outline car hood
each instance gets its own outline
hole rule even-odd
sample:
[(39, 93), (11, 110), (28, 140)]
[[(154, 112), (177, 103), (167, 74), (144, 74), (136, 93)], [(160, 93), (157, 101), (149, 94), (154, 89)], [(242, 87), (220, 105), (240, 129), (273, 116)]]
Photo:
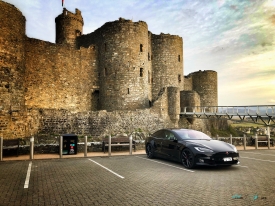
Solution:
[(234, 146), (225, 142), (217, 140), (212, 140), (212, 139), (210, 140), (185, 140), (186, 144), (189, 144), (200, 147), (205, 147), (210, 149), (216, 152), (234, 151)]

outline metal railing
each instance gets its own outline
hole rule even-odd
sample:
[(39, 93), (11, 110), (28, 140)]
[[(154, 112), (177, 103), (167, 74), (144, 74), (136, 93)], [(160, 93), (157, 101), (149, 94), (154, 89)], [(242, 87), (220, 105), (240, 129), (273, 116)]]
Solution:
[(267, 126), (271, 124), (272, 122), (275, 123), (275, 105), (251, 105), (249, 106), (192, 106), (182, 107), (181, 110), (180, 115), (182, 115), (190, 118), (208, 118), (212, 117), (219, 118), (233, 119), (235, 117), (239, 118), (242, 122), (246, 117), (250, 118), (253, 122), (258, 123), (258, 120), (261, 120)]
[[(232, 135), (231, 135), (228, 137), (221, 137), (217, 136), (214, 138), (212, 138), (218, 140), (225, 139), (229, 139), (229, 143), (232, 144), (233, 144), (233, 140), (234, 138), (237, 139), (243, 139), (242, 142), (244, 149), (245, 151), (247, 147), (247, 138), (245, 134), (244, 133), (243, 137), (232, 137)], [(254, 144), (256, 150), (257, 148), (258, 150), (258, 143), (261, 142), (267, 142), (267, 146), (269, 150), (270, 148), (270, 146), (271, 140), (269, 135), (265, 135), (267, 136), (267, 140), (263, 141), (262, 140), (258, 140), (258, 136), (257, 134), (254, 136), (255, 140)]]

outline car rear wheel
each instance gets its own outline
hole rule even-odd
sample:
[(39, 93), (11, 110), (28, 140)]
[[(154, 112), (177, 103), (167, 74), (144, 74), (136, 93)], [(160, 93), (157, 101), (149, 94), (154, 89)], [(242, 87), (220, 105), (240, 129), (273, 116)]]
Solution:
[(186, 149), (185, 148), (182, 152), (181, 157), (181, 161), (184, 167), (190, 169), (195, 167), (195, 159), (194, 154), (190, 151), (192, 150)]
[(153, 148), (151, 144), (147, 144), (146, 149), (146, 151), (147, 157), (151, 159), (154, 158), (154, 153)]

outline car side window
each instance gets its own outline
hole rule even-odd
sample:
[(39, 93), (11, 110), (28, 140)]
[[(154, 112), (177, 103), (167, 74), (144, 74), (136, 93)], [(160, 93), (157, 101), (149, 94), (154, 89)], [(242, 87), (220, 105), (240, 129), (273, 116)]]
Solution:
[(158, 131), (153, 134), (153, 137), (160, 138), (164, 138), (165, 136), (164, 131), (162, 130), (160, 131)]
[(176, 140), (176, 139), (175, 135), (171, 132), (169, 131), (165, 131), (165, 139), (170, 140)]

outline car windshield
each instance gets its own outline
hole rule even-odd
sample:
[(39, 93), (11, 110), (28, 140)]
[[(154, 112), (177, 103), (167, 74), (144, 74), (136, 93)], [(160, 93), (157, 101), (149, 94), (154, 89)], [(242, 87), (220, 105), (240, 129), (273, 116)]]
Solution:
[(180, 137), (182, 139), (212, 139), (209, 136), (201, 132), (193, 130), (177, 130), (176, 132)]

